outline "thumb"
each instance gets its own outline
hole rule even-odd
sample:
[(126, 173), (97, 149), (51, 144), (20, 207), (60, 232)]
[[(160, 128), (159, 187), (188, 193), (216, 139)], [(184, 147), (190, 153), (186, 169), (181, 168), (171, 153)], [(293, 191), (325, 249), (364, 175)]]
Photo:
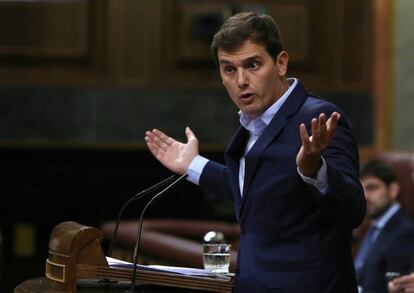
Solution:
[(197, 139), (195, 135), (191, 129), (187, 126), (185, 130), (185, 133), (188, 141), (192, 140)]

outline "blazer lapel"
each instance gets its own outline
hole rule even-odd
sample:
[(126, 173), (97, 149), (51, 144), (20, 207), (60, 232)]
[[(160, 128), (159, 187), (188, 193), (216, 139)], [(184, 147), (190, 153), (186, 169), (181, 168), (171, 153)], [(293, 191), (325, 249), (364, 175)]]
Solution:
[(278, 134), (282, 130), (286, 123), (286, 117), (276, 117), (281, 115), (276, 115), (271, 122), (266, 128), (262, 134), (247, 154), (245, 160), (245, 174), (243, 190), (243, 198), (247, 197), (246, 196), (252, 180), (260, 158), (260, 155), (274, 139)]
[(230, 184), (232, 188), (233, 192), (236, 196), (235, 197), (236, 207), (240, 209), (241, 197), (241, 192), (239, 186), (239, 162), (241, 157), (244, 153), (245, 148), (249, 137), (249, 133), (244, 127), (240, 126), (233, 137), (227, 148), (225, 152), (225, 159), (228, 169), (230, 177)]
[(264, 151), (272, 142), (276, 138), (287, 122), (288, 117), (296, 113), (299, 109), (308, 95), (308, 93), (299, 81), (298, 84), (282, 106), (273, 118), (262, 134), (247, 154), (246, 157), (246, 164), (243, 193), (243, 203), (246, 197), (259, 161), (260, 160), (260, 156)]

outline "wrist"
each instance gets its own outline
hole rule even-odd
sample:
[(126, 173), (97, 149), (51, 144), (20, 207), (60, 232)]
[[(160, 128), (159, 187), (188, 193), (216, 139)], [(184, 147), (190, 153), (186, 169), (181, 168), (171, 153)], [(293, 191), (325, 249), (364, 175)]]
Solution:
[(305, 163), (297, 166), (301, 174), (307, 177), (314, 178), (316, 179), (317, 174), (320, 169), (322, 165), (322, 160), (320, 156), (315, 160), (310, 161)]

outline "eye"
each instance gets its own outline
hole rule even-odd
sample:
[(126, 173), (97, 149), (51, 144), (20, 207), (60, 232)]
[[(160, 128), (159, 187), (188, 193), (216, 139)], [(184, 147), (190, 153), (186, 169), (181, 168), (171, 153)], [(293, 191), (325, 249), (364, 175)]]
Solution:
[(256, 61), (252, 61), (249, 65), (249, 68), (253, 70), (255, 70), (259, 69), (259, 68), (261, 64), (259, 61), (255, 60)]
[(369, 184), (365, 187), (366, 191), (374, 191), (380, 188), (380, 186), (378, 185), (373, 184)]
[(224, 66), (223, 71), (227, 74), (231, 74), (235, 72), (235, 67), (229, 65), (225, 65), (227, 66)]

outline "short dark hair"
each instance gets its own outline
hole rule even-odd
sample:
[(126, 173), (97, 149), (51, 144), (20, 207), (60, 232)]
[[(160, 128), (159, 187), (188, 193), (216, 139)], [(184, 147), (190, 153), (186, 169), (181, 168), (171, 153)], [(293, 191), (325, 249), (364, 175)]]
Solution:
[(210, 47), (216, 64), (218, 64), (218, 50), (219, 48), (230, 51), (236, 49), (241, 46), (243, 42), (249, 39), (254, 43), (263, 44), (271, 57), (276, 61), (276, 58), (283, 49), (283, 39), (275, 21), (271, 16), (264, 14), (259, 15), (254, 12), (242, 12), (227, 19), (222, 25), (218, 32), (214, 35), (212, 43)]
[(384, 182), (388, 187), (391, 183), (396, 181), (397, 179), (396, 175), (394, 171), (389, 164), (382, 160), (378, 160), (376, 159), (374, 160), (370, 160), (364, 163), (361, 168), (360, 173), (360, 178), (363, 178), (368, 176), (372, 176), (377, 178)]

